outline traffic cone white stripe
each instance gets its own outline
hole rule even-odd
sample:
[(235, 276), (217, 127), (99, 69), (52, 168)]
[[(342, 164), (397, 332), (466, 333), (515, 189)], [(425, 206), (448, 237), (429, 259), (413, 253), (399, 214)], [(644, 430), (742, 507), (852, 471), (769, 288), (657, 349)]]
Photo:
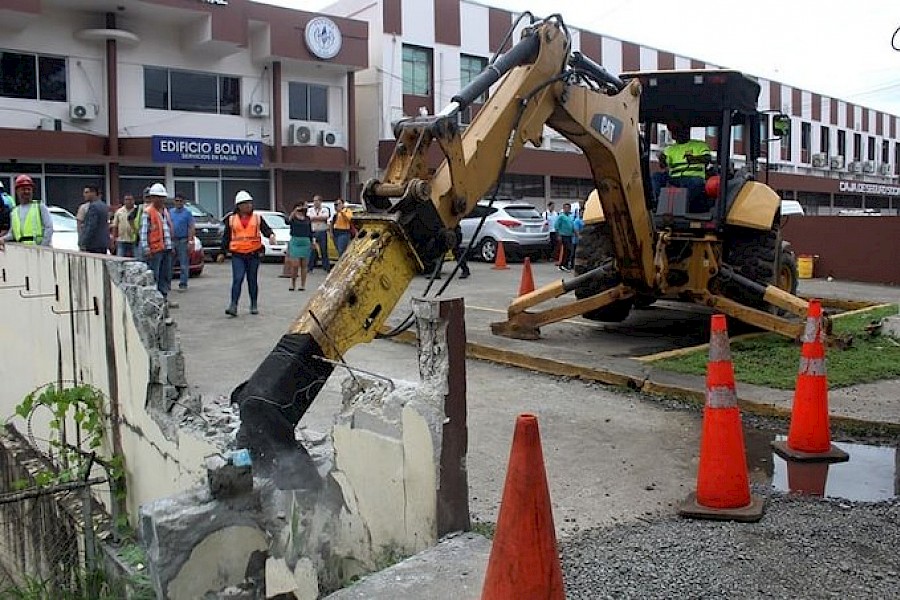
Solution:
[(804, 343), (810, 343), (822, 340), (821, 318), (810, 317), (807, 320), (803, 335), (801, 341)]
[(716, 386), (708, 389), (706, 395), (706, 406), (710, 408), (731, 408), (737, 406), (735, 391), (734, 387), (722, 386)]
[(801, 357), (799, 369), (799, 374), (814, 376), (826, 376), (826, 364), (824, 359), (818, 358), (809, 358)]

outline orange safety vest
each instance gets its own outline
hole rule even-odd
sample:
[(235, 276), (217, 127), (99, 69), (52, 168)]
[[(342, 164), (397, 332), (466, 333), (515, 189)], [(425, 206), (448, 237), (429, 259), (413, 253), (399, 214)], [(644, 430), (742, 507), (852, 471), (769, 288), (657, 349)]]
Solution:
[(236, 213), (231, 216), (230, 221), (231, 234), (229, 248), (232, 253), (245, 254), (251, 254), (259, 251), (263, 248), (260, 231), (260, 216), (255, 213), (251, 214), (246, 226), (244, 226), (239, 215)]
[[(165, 250), (165, 238), (163, 226), (162, 215), (159, 210), (152, 206), (147, 206), (144, 211), (148, 218), (148, 237), (147, 242), (150, 254), (155, 254)], [(170, 235), (172, 230), (170, 225)]]

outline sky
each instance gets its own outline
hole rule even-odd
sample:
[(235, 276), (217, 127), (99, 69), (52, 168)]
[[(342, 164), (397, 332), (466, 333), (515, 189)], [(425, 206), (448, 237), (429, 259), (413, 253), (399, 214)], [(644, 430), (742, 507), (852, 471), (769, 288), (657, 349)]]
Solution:
[[(734, 0), (703, 1), (651, 0), (475, 0), (480, 3), (519, 12), (528, 10), (538, 16), (560, 13), (566, 23), (584, 29), (719, 65), (900, 116), (900, 52), (891, 47), (900, 47), (900, 0), (854, 0), (850, 2), (823, 2), (819, 0), (756, 0), (741, 2)], [(311, 11), (319, 11), (331, 4), (333, 0), (256, 0), (268, 3)]]

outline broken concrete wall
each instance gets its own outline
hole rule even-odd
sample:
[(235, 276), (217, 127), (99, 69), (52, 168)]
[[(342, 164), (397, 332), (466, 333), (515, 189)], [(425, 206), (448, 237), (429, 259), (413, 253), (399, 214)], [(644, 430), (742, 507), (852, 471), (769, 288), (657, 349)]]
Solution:
[[(298, 598), (315, 599), (319, 592), (337, 589), (359, 575), (372, 572), (435, 544), (452, 527), (468, 529), (468, 503), (465, 467), (466, 436), (465, 413), (464, 331), (461, 301), (431, 302), (416, 308), (420, 334), (420, 382), (399, 382), (357, 373), (343, 376), (343, 406), (330, 436), (298, 429), (298, 437), (308, 457), (307, 479), (294, 489), (278, 489), (272, 480), (257, 478), (241, 492), (213, 497), (208, 489), (199, 489), (142, 507), (141, 532), (148, 549), (153, 579), (160, 597), (176, 600), (201, 597), (210, 592), (226, 598), (264, 588), (267, 597), (291, 593)], [(456, 306), (452, 316), (444, 307)]]
[[(128, 492), (126, 503), (129, 514), (136, 518), (139, 505), (197, 484), (203, 478), (203, 457), (217, 450), (200, 436), (187, 434), (177, 426), (187, 413), (198, 410), (199, 402), (188, 397), (183, 363), (174, 325), (167, 317), (161, 295), (156, 291), (153, 277), (142, 262), (9, 244), (0, 257), (0, 314), (6, 315), (0, 327), (0, 345), (7, 349), (0, 364), (0, 377), (5, 384), (0, 403), (0, 416), (8, 418), (26, 395), (45, 384), (88, 384), (100, 390), (108, 398), (109, 433), (106, 446), (100, 449), (105, 456), (120, 455), (124, 457)], [(49, 440), (51, 413), (46, 410), (37, 410), (29, 421), (34, 440)], [(72, 422), (65, 424), (69, 443), (74, 443), (76, 427)], [(15, 420), (23, 429), (26, 423)]]

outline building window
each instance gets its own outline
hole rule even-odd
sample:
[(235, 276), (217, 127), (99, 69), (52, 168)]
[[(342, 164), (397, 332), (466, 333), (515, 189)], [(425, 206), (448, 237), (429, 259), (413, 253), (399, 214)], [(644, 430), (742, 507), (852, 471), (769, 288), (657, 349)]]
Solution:
[(544, 198), (544, 178), (540, 175), (530, 175), (506, 174), (501, 181), (497, 196), (501, 197), (517, 199), (526, 197), (531, 198)]
[(868, 137), (867, 146), (867, 160), (874, 161), (876, 157), (876, 141), (874, 137)]
[(431, 70), (431, 50), (424, 48), (404, 45), (402, 51), (403, 71), (402, 69), (403, 94), (419, 96), (430, 96), (432, 79)]
[(579, 201), (585, 200), (595, 187), (593, 180), (577, 178), (557, 177), (551, 177), (550, 197), (556, 200), (569, 199)]
[(838, 130), (837, 135), (837, 151), (838, 155), (846, 157), (846, 132), (843, 130)]
[[(473, 81), (487, 66), (487, 59), (481, 57), (466, 55), (460, 55), (460, 88), (463, 88)], [(470, 104), (465, 110), (461, 111), (460, 116), (460, 120), (461, 124), (467, 124), (471, 123), (477, 108)], [(473, 104), (483, 104), (487, 99), (487, 91), (473, 101)]]
[(894, 142), (894, 166), (893, 170), (894, 174), (900, 173), (900, 142)]
[(810, 157), (811, 151), (811, 124), (807, 122), (801, 122), (801, 163), (809, 163), (811, 159)]
[(236, 77), (197, 72), (179, 71), (154, 67), (144, 67), (144, 84), (145, 108), (233, 115), (241, 115), (240, 96), (240, 79)]
[(820, 153), (829, 154), (830, 150), (830, 131), (829, 127), (825, 126), (820, 126)]
[(860, 161), (862, 153), (862, 141), (861, 134), (855, 133), (853, 140), (853, 157), (854, 161)]
[(791, 161), (791, 132), (789, 131), (788, 133), (780, 138), (780, 156), (782, 160)]
[(289, 82), (289, 119), (296, 120), (322, 122), (328, 122), (328, 88), (324, 86), (297, 82)]
[[(482, 57), (472, 56), (464, 54), (460, 56), (460, 89), (464, 88), (476, 78), (487, 66), (487, 59)], [(487, 91), (475, 100), (475, 102), (484, 103), (487, 98)]]
[(882, 141), (881, 163), (886, 164), (890, 162), (890, 142), (887, 140)]
[(0, 52), (0, 97), (66, 102), (67, 95), (66, 59), (62, 58), (10, 52)]

